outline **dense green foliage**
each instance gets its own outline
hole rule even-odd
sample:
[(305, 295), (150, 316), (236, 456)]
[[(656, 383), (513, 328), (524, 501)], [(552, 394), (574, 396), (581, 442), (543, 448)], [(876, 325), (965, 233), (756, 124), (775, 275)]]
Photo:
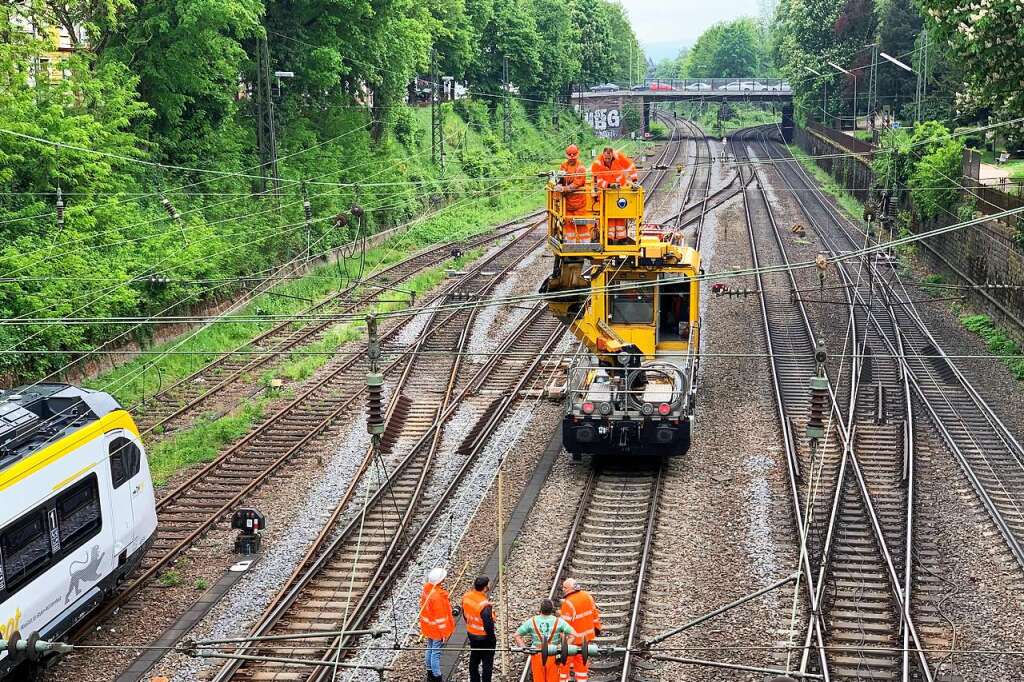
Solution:
[[(984, 108), (1004, 119), (1017, 119), (1024, 110), (1024, 62), (1020, 59), (1024, 51), (1024, 5), (1018, 0), (984, 0), (980, 2), (965, 0), (917, 0), (925, 13), (928, 26), (939, 43), (947, 42), (957, 63), (961, 65), (964, 79), (968, 87), (958, 94), (957, 106), (963, 111), (970, 112)], [(1014, 129), (1018, 138), (1024, 139), (1024, 125), (1017, 124)]]
[[(363, 227), (335, 225), (333, 218), (356, 202), (367, 208), (364, 230), (376, 231), (455, 202), (477, 202), (473, 225), (487, 224), (487, 208), (509, 196), (517, 207), (534, 181), (509, 179), (547, 167), (557, 159), (566, 139), (587, 143), (591, 135), (573, 114), (552, 105), (582, 73), (583, 43), (574, 3), (559, 5), (549, 0), (303, 0), (291, 3), (265, 3), (254, 0), (51, 1), (0, 8), (0, 278), (0, 318), (82, 318), (82, 324), (49, 324), (32, 320), (0, 327), (0, 348), (30, 351), (86, 350), (104, 343), (149, 342), (153, 327), (105, 319), (185, 313), (206, 302), (231, 299), (282, 265), (352, 240)], [(477, 93), (500, 91), (502, 51), (513, 54), (512, 81), (520, 95), (511, 99), (512, 139), (504, 143), (501, 100), (485, 96), (445, 104), (447, 167), (444, 175), (430, 160), (429, 109), (404, 105), (412, 76), (424, 73), (432, 47), (442, 67)], [(254, 86), (261, 37), (268, 41), (272, 70), (291, 70), (296, 76), (274, 83), (281, 186), (279, 197), (255, 192), (259, 171)], [(86, 28), (71, 37), (79, 48), (45, 70), (37, 58), (54, 50), (52, 43), (15, 28), (13, 11), (40, 26)], [(29, 353), (0, 355), (0, 376), (42, 376), (66, 364), (68, 356)], [(622, 9), (603, 0), (589, 0), (602, 9), (610, 45), (636, 43), (630, 28), (614, 24)], [(625, 67), (614, 59), (593, 76), (608, 80)], [(63, 224), (57, 224), (56, 190), (66, 202)], [(304, 220), (302, 198), (309, 198), (313, 218)], [(174, 220), (161, 201), (173, 206)]]
[(758, 23), (750, 18), (742, 18), (716, 24), (703, 33), (688, 52), (682, 66), (683, 71), (682, 76), (690, 78), (719, 78), (765, 76), (768, 62), (765, 38)]

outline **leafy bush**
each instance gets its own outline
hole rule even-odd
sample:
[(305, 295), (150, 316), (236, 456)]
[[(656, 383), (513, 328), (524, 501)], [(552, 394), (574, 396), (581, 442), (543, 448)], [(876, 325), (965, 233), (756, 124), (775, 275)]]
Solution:
[[(959, 319), (965, 328), (981, 337), (985, 341), (988, 348), (992, 353), (1002, 356), (1016, 356), (1022, 353), (1020, 346), (995, 325), (989, 316), (984, 314), (962, 315)], [(1024, 381), (1024, 359), (1012, 357), (1003, 357), (1004, 361), (1018, 380)]]
[(955, 212), (960, 190), (956, 186), (959, 182), (963, 149), (963, 142), (957, 139), (948, 139), (921, 157), (916, 164), (909, 180), (912, 202), (923, 218), (930, 219), (936, 217), (943, 211)]

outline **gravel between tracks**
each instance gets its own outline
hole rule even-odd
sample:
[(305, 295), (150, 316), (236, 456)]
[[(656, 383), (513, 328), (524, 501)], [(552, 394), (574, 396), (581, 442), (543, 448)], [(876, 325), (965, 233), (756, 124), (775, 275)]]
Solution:
[[(650, 637), (763, 587), (788, 574), (796, 561), (785, 464), (765, 358), (705, 358), (700, 361), (700, 394), (692, 448), (686, 457), (672, 459), (663, 489), (650, 576), (648, 580), (642, 636)], [(756, 665), (776, 665), (772, 652), (719, 652), (706, 649), (728, 644), (772, 647), (782, 640), (792, 596), (792, 588), (779, 590), (660, 644), (665, 655), (708, 659)], [(714, 353), (764, 353), (756, 298), (736, 299), (704, 297), (702, 349)], [(739, 199), (733, 199), (715, 212), (706, 223), (704, 240), (714, 245), (713, 256), (705, 252), (705, 269), (721, 272), (749, 266), (750, 259)], [(654, 660), (644, 676), (658, 680), (690, 680), (753, 679), (717, 670)], [(730, 282), (734, 287), (754, 287), (754, 280)]]

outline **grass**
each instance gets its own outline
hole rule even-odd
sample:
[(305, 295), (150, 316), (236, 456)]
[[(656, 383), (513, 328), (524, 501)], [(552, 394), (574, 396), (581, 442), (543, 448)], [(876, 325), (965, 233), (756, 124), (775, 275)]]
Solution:
[(1024, 181), (1024, 159), (1018, 158), (1012, 158), (1004, 164), (998, 164), (997, 161), (1000, 152), (993, 152), (989, 150), (985, 150), (981, 152), (982, 162), (988, 164), (995, 165), (1009, 173), (1010, 180), (1015, 182), (1020, 181)]
[[(300, 381), (306, 379), (330, 360), (330, 353), (338, 349), (344, 344), (358, 339), (364, 336), (366, 327), (362, 320), (338, 324), (328, 329), (323, 338), (303, 348), (303, 353), (292, 355), (271, 377)], [(402, 285), (402, 290), (414, 292), (417, 298), (439, 284), (445, 277), (448, 265), (426, 270)], [(408, 308), (409, 304), (405, 302), (392, 300), (373, 306), (369, 312), (378, 314)], [(460, 268), (464, 264), (478, 258), (482, 253), (482, 249), (476, 249), (465, 253), (451, 263), (451, 267)]]
[(945, 284), (945, 281), (942, 275), (933, 273), (926, 276), (921, 280), (922, 287), (930, 296), (937, 297), (945, 293), (941, 286), (935, 286)]
[(263, 416), (267, 405), (275, 394), (266, 394), (261, 399), (244, 403), (238, 412), (216, 419), (202, 418), (190, 427), (154, 444), (147, 452), (154, 485), (161, 486), (176, 472), (185, 467), (210, 461), (215, 458), (222, 448), (247, 434)]
[[(217, 354), (235, 349), (273, 326), (273, 322), (227, 321), (210, 325), (192, 334), (186, 342), (176, 338), (148, 349), (156, 354), (175, 350), (175, 354), (142, 356), (83, 382), (87, 387), (109, 391), (124, 405), (130, 406), (200, 369)], [(540, 207), (543, 194), (539, 191), (526, 193), (511, 191), (492, 200), (484, 199), (446, 209), (366, 252), (365, 261), (368, 269), (380, 268), (403, 259), (411, 252), (429, 245), (466, 238), (485, 231), (494, 225)], [(257, 297), (238, 311), (235, 316), (287, 315), (299, 312), (344, 286), (348, 278), (358, 275), (358, 255), (336, 264), (320, 266), (303, 278), (286, 282)]]
[(863, 218), (863, 207), (855, 197), (840, 187), (828, 172), (821, 168), (802, 150), (796, 144), (790, 144), (789, 148), (794, 157), (812, 176), (818, 183), (824, 191), (834, 197), (842, 210), (855, 224), (860, 224)]
[(182, 581), (181, 575), (175, 570), (171, 569), (162, 573), (159, 578), (159, 583), (165, 587), (175, 587), (181, 585)]
[[(1004, 331), (995, 325), (989, 316), (984, 314), (975, 314), (971, 315), (961, 315), (960, 320), (964, 327), (979, 336), (985, 341), (989, 351), (998, 356), (1018, 356), (1022, 354), (1020, 346), (1006, 335)], [(1015, 378), (1020, 381), (1024, 381), (1024, 358), (1016, 357), (1002, 357), (1002, 361), (1007, 365)]]

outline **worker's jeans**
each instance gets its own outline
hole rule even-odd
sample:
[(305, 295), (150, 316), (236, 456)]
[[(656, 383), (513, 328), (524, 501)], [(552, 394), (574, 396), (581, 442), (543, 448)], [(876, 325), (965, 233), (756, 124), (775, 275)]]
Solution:
[(425, 656), (425, 661), (427, 669), (435, 676), (441, 678), (441, 653), (444, 641), (442, 640), (427, 639), (427, 646)]

